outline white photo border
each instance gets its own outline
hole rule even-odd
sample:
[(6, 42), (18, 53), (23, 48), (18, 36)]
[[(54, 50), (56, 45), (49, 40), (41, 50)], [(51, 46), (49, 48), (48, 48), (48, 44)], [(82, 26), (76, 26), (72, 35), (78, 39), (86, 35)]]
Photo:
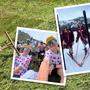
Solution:
[[(60, 38), (60, 34), (59, 34), (59, 27), (58, 27), (59, 25), (58, 24), (57, 18), (59, 18), (57, 17), (57, 11), (58, 9), (66, 9), (67, 8), (79, 7), (80, 6), (90, 5), (90, 3), (80, 4), (79, 5), (71, 5), (72, 6), (56, 7), (56, 8), (54, 8), (55, 20), (56, 20), (56, 27), (57, 27), (58, 38), (60, 42), (59, 43), (61, 47), (63, 47), (61, 46), (61, 38)], [(84, 73), (90, 73), (90, 70), (86, 70), (86, 71), (80, 71), (80, 72), (72, 72), (72, 73), (66, 73), (66, 72), (64, 73), (65, 76), (76, 75), (76, 74), (84, 74)], [(62, 50), (61, 50), (61, 54), (62, 54)], [(64, 71), (66, 71), (64, 70)], [(61, 48), (62, 49), (62, 48)], [(63, 59), (64, 60), (64, 59)]]
[[(66, 84), (66, 77), (64, 73), (64, 83), (58, 83), (45, 81), (35, 80), (25, 79), (17, 78), (13, 77), (13, 72), (14, 64), (16, 52), (14, 49), (13, 58), (12, 64), (11, 75), (11, 79), (18, 80), (27, 81), (39, 83), (46, 84), (50, 84), (54, 85), (65, 86)], [(48, 30), (44, 30), (36, 29), (21, 27), (17, 27), (16, 31), (15, 44), (15, 49), (17, 47), (18, 33), (19, 30), (25, 29), (29, 29), (33, 30), (37, 32), (37, 31), (42, 32), (49, 32), (57, 34), (57, 32)], [(64, 69), (65, 71), (64, 67), (64, 64), (62, 63), (63, 68), (63, 72), (65, 72)], [(62, 61), (63, 63), (63, 60)]]

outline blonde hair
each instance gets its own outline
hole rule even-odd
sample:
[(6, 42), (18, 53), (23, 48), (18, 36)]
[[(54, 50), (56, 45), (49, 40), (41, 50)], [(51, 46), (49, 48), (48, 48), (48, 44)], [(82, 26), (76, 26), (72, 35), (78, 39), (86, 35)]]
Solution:
[(46, 44), (48, 44), (48, 42), (53, 41), (51, 40), (56, 39), (52, 36), (49, 36), (46, 40)]

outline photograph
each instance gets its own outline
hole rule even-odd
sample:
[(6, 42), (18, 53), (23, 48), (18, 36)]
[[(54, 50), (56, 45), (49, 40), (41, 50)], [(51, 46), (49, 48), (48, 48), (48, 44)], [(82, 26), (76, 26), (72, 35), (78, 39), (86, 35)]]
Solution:
[(55, 13), (55, 17), (57, 28), (59, 43), (60, 41), (59, 45), (61, 45), (61, 50), (63, 58), (65, 69), (65, 75), (68, 76), (66, 75), (71, 75), (85, 73), (89, 73), (90, 71), (90, 3), (86, 3), (86, 4), (75, 5), (71, 6), (59, 7), (57, 7), (54, 9)]
[(61, 53), (60, 54), (61, 50), (59, 44), (59, 42), (57, 32), (53, 31), (43, 30), (28, 28), (21, 27), (17, 27), (16, 33), (15, 46), (14, 54), (13, 59), (11, 75), (11, 79), (27, 81), (42, 83), (57, 85), (60, 85), (65, 86), (66, 80), (66, 76), (63, 74), (65, 73), (64, 64), (62, 57), (63, 57)]

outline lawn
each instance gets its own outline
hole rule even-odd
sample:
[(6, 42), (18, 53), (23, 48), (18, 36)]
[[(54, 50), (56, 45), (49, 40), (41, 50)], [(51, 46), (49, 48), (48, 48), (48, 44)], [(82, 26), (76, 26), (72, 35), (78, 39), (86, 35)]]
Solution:
[[(56, 31), (56, 24), (54, 14), (54, 7), (64, 6), (78, 4), (90, 2), (90, 0), (55, 0), (0, 0), (0, 45), (4, 45), (3, 42), (7, 39), (4, 33), (4, 31), (8, 31), (8, 32), (14, 40), (15, 37), (16, 29), (17, 26), (27, 27), (30, 28), (34, 28), (48, 30)], [(88, 74), (76, 75), (67, 77), (67, 82), (65, 87), (63, 87), (52, 85), (40, 84), (28, 82), (22, 81), (11, 80), (10, 77), (11, 70), (12, 64), (12, 55), (13, 51), (10, 47), (2, 52), (0, 52), (0, 90), (90, 90), (90, 74)]]

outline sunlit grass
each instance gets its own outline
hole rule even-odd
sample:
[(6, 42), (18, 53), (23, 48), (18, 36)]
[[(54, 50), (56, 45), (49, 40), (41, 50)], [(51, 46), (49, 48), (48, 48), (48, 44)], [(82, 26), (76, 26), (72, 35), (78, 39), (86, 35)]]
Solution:
[[(0, 43), (1, 43), (7, 39), (3, 31), (8, 31), (11, 37), (14, 38), (15, 38), (15, 31), (17, 26), (26, 27), (50, 30), (52, 30), (56, 31), (56, 25), (54, 13), (54, 7), (64, 6), (69, 5), (73, 5), (77, 4), (90, 2), (90, 0), (56, 0), (0, 0)], [(6, 61), (5, 59), (3, 62), (3, 55), (0, 58), (0, 90), (65, 90), (89, 90), (90, 88), (90, 74), (86, 74), (74, 76), (68, 77), (66, 87), (62, 88), (60, 88), (60, 86), (49, 85), (33, 83), (29, 82), (11, 80), (10, 78), (12, 63), (12, 57), (8, 57)], [(12, 49), (9, 48), (1, 53), (0, 54), (3, 54), (7, 55), (9, 53), (13, 53)]]

